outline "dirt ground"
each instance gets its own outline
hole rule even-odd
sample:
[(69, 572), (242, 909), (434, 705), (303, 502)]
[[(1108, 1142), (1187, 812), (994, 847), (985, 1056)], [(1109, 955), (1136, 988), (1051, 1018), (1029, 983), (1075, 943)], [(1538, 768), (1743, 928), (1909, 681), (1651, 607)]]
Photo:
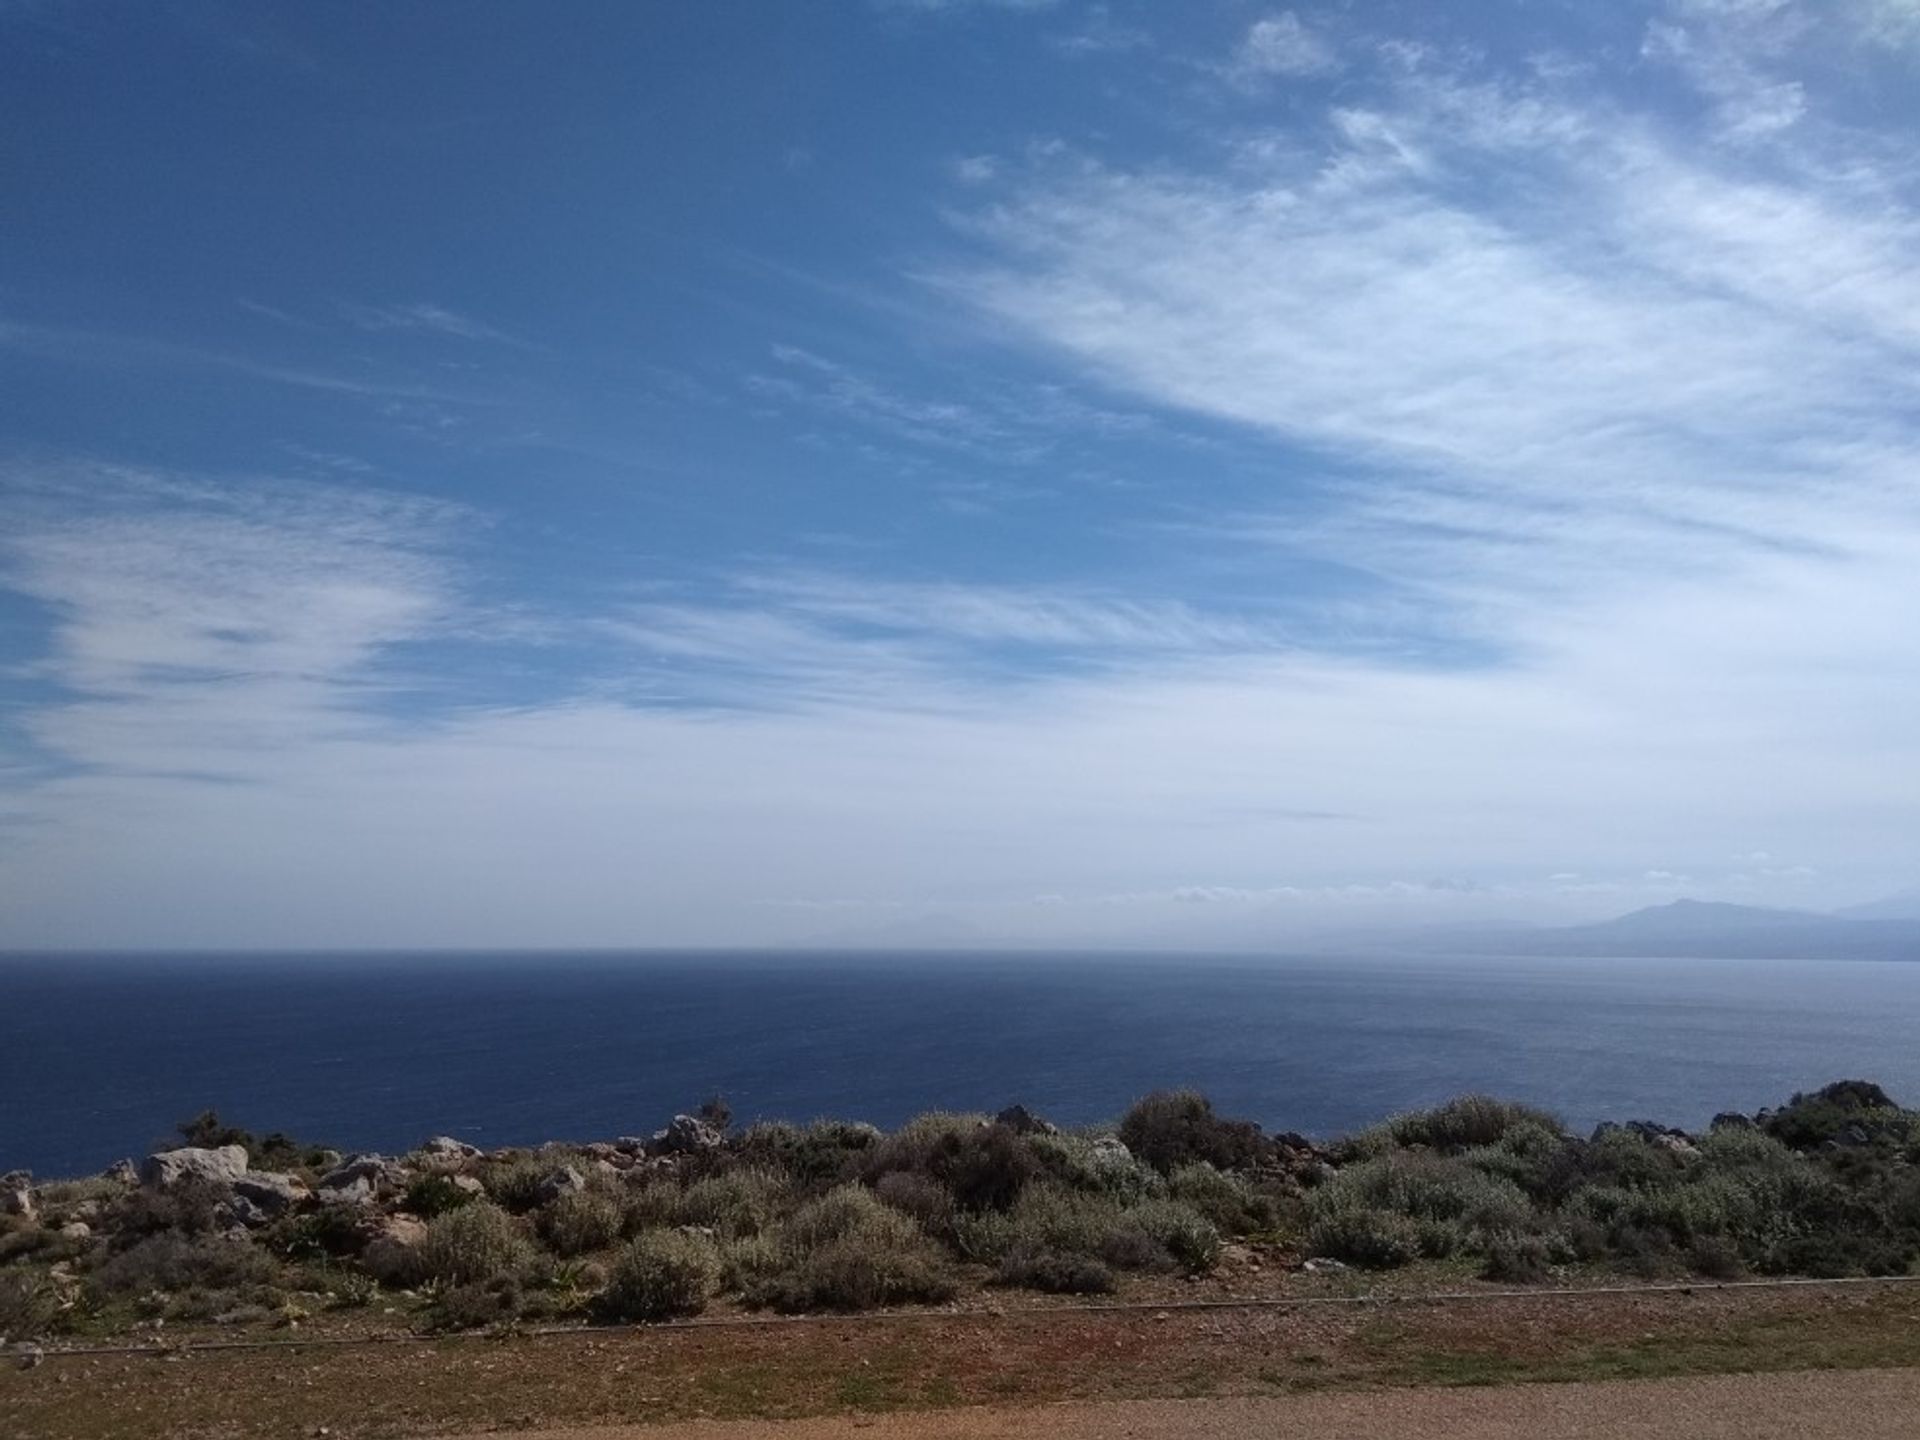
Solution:
[[(12, 1440), (97, 1440), (155, 1436), (227, 1440), (457, 1436), (717, 1420), (843, 1418), (843, 1428), (797, 1434), (867, 1433), (887, 1415), (975, 1410), (927, 1425), (989, 1424), (1008, 1407), (1177, 1399), (1252, 1400), (1467, 1386), (1792, 1371), (1920, 1369), (1920, 1284), (1767, 1290), (1716, 1289), (1462, 1301), (1417, 1300), (1250, 1308), (928, 1314), (541, 1335), (384, 1339), (364, 1343), (94, 1354), (49, 1352), (35, 1367), (0, 1369), (0, 1435)], [(967, 1429), (899, 1429), (890, 1433), (971, 1435)]]
[(1052, 1440), (1267, 1440), (1294, 1435), (1322, 1440), (1698, 1440), (1911, 1440), (1920, 1414), (1920, 1370), (1894, 1370), (1696, 1377), (1650, 1381), (1620, 1381), (1204, 1400), (1108, 1402), (793, 1421), (703, 1422), (655, 1427), (596, 1428), (523, 1434), (518, 1440), (938, 1440), (1023, 1440), (1042, 1432)]

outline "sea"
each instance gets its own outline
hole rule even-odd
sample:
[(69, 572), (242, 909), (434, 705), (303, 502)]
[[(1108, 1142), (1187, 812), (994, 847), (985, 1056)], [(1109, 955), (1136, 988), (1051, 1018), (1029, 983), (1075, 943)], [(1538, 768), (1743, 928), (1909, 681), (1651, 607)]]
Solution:
[(648, 1133), (712, 1096), (724, 1097), (738, 1119), (840, 1117), (890, 1126), (927, 1109), (994, 1111), (1015, 1101), (1069, 1126), (1116, 1119), (1134, 1098), (1157, 1088), (1197, 1087), (1224, 1113), (1324, 1138), (1472, 1090), (1544, 1105), (1581, 1130), (1603, 1119), (1649, 1118), (1693, 1128), (1720, 1110), (1753, 1110), (1838, 1078), (1872, 1078), (1906, 1101), (1920, 1101), (1920, 964), (1826, 961), (1057, 954), (479, 953), (441, 954), (0, 956), (0, 1171), (24, 1167), (43, 1177), (87, 1174), (148, 1150), (184, 1119), (211, 1107), (230, 1123), (353, 1150), (402, 1151), (437, 1133), (489, 1147)]

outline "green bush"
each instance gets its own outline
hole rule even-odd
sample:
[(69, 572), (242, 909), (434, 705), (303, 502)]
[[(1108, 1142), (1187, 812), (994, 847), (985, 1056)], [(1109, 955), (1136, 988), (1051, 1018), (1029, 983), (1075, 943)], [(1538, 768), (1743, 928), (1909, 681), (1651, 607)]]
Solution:
[(1069, 1188), (1103, 1194), (1124, 1205), (1165, 1194), (1166, 1182), (1161, 1174), (1132, 1155), (1103, 1147), (1086, 1135), (1062, 1134), (1028, 1136), (1028, 1146), (1048, 1177)]
[(1025, 1246), (1008, 1251), (998, 1266), (996, 1278), (1000, 1284), (1059, 1294), (1106, 1294), (1115, 1288), (1115, 1276), (1106, 1265), (1088, 1256)]
[(1501, 1236), (1488, 1245), (1482, 1276), (1486, 1280), (1508, 1284), (1539, 1284), (1551, 1279), (1552, 1252), (1548, 1240), (1541, 1235)]
[(1308, 1247), (1312, 1254), (1334, 1258), (1363, 1268), (1378, 1269), (1396, 1268), (1413, 1262), (1420, 1257), (1420, 1235), (1414, 1222), (1404, 1214), (1352, 1203), (1317, 1208), (1308, 1233)]
[(748, 1299), (788, 1313), (822, 1310), (858, 1311), (893, 1304), (945, 1301), (953, 1295), (957, 1286), (934, 1248), (916, 1233), (912, 1241), (903, 1243), (896, 1237), (876, 1243), (876, 1237), (852, 1236), (833, 1240), (792, 1260), (785, 1268), (766, 1278)]
[(490, 1160), (484, 1165), (480, 1178), (489, 1198), (498, 1206), (513, 1214), (523, 1214), (536, 1208), (541, 1202), (541, 1186), (557, 1167), (531, 1155)]
[(757, 1235), (770, 1226), (790, 1203), (791, 1186), (784, 1174), (767, 1168), (751, 1167), (727, 1170), (695, 1181), (680, 1192), (677, 1223), (714, 1229), (721, 1235), (732, 1237)]
[(655, 1321), (700, 1313), (716, 1290), (722, 1269), (716, 1245), (703, 1237), (681, 1231), (649, 1231), (632, 1239), (615, 1260), (598, 1306), (608, 1318), (631, 1321)]
[(517, 1224), (502, 1208), (488, 1201), (477, 1201), (433, 1219), (419, 1248), (421, 1270), (427, 1276), (451, 1286), (489, 1281), (503, 1275), (518, 1275), (532, 1263), (532, 1250)]
[(454, 1285), (443, 1290), (436, 1296), (434, 1318), (441, 1328), (458, 1330), (508, 1324), (518, 1318), (527, 1307), (528, 1299), (519, 1276), (503, 1272), (482, 1281)]
[(109, 1259), (89, 1276), (90, 1288), (103, 1295), (196, 1290), (227, 1291), (269, 1285), (279, 1277), (279, 1267), (272, 1257), (250, 1243), (210, 1237), (164, 1233), (147, 1236)]
[(540, 1233), (554, 1252), (563, 1257), (575, 1257), (612, 1246), (622, 1235), (623, 1211), (619, 1202), (602, 1192), (590, 1189), (562, 1195), (538, 1212), (537, 1222)]
[(476, 1197), (469, 1191), (458, 1185), (448, 1176), (436, 1174), (416, 1176), (408, 1185), (402, 1205), (404, 1210), (423, 1219), (429, 1220), (465, 1205)]
[(1224, 1234), (1243, 1235), (1271, 1229), (1279, 1218), (1279, 1208), (1272, 1197), (1259, 1191), (1240, 1177), (1226, 1174), (1204, 1162), (1175, 1170), (1168, 1179), (1171, 1197), (1190, 1206)]
[(944, 1186), (960, 1210), (1009, 1210), (1025, 1186), (1038, 1176), (1042, 1167), (1023, 1137), (1010, 1128), (976, 1116), (937, 1114), (920, 1117), (874, 1146), (862, 1167), (870, 1184), (892, 1173), (923, 1175)]
[(1128, 1110), (1119, 1127), (1119, 1138), (1135, 1156), (1162, 1174), (1199, 1163), (1208, 1163), (1221, 1170), (1246, 1169), (1258, 1163), (1270, 1148), (1255, 1124), (1216, 1116), (1209, 1099), (1195, 1091), (1187, 1090), (1149, 1093)]
[(1435, 1108), (1402, 1114), (1353, 1138), (1348, 1144), (1359, 1154), (1378, 1154), (1387, 1149), (1421, 1147), (1445, 1153), (1498, 1144), (1514, 1129), (1524, 1126), (1557, 1134), (1562, 1130), (1556, 1117), (1537, 1108), (1476, 1094), (1454, 1098)]
[(1530, 1228), (1535, 1209), (1523, 1191), (1511, 1181), (1473, 1167), (1463, 1160), (1418, 1152), (1391, 1152), (1348, 1166), (1314, 1192), (1308, 1205), (1314, 1215), (1341, 1209), (1385, 1210), (1415, 1221), (1439, 1222), (1457, 1229), (1457, 1242), (1479, 1250), (1490, 1236), (1520, 1232)]
[(0, 1343), (35, 1339), (52, 1329), (60, 1314), (59, 1301), (51, 1283), (43, 1272), (26, 1268), (13, 1268), (0, 1273)]

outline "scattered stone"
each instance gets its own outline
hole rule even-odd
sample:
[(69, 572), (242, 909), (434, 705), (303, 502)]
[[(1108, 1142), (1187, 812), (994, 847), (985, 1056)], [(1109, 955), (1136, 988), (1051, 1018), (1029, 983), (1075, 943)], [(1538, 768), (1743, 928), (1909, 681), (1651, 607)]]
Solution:
[(668, 1126), (655, 1134), (646, 1145), (650, 1154), (694, 1154), (708, 1152), (720, 1148), (724, 1141), (722, 1133), (713, 1126), (693, 1115), (675, 1115)]
[(1058, 1127), (1034, 1114), (1023, 1105), (1017, 1103), (1007, 1107), (994, 1116), (995, 1123), (1005, 1126), (1020, 1135), (1044, 1134), (1058, 1134)]
[(1313, 1257), (1304, 1261), (1301, 1267), (1302, 1271), (1309, 1274), (1336, 1273), (1345, 1271), (1350, 1268), (1347, 1264), (1331, 1257)]
[(148, 1157), (141, 1170), (142, 1183), (154, 1188), (167, 1189), (185, 1180), (203, 1180), (227, 1185), (246, 1172), (248, 1164), (247, 1151), (240, 1145), (229, 1145), (216, 1148), (185, 1147), (156, 1153)]

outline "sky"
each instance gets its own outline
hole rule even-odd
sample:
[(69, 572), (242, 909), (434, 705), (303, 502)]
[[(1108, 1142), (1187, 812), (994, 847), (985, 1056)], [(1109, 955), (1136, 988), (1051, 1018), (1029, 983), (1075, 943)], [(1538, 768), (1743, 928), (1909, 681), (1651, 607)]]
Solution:
[(839, 944), (1274, 945), (1351, 927), (1579, 921), (1683, 896), (1818, 908), (1871, 900), (1920, 876), (1920, 0), (1499, 0), (1483, 4), (943, 0), (535, 5), (0, 2), (0, 947), (718, 946)]

